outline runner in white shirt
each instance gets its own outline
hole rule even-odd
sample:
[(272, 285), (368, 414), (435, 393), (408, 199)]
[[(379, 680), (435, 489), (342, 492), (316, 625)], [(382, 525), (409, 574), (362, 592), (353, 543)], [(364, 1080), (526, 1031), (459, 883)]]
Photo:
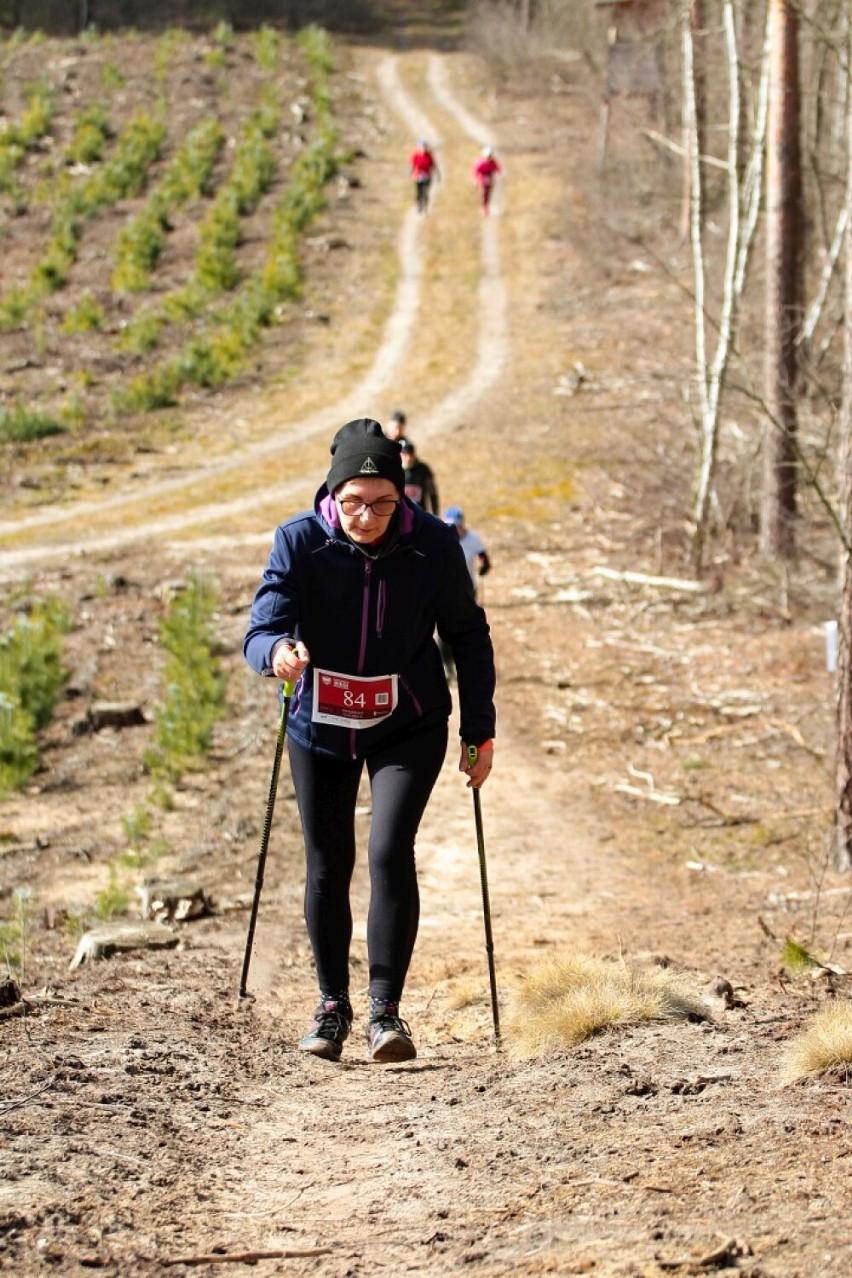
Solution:
[(444, 522), (456, 528), (474, 588), (475, 596), (478, 592), (479, 578), (484, 577), (491, 569), (490, 559), (481, 536), (473, 530), (466, 527), (464, 513), (458, 506), (452, 506), (445, 511), (443, 518)]

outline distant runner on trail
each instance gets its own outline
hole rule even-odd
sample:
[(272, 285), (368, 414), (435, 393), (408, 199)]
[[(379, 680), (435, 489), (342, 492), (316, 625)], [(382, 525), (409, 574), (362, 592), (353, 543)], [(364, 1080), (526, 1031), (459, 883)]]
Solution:
[(424, 213), (428, 211), (430, 187), (433, 177), (440, 180), (440, 172), (434, 156), (427, 142), (421, 139), (409, 159), (410, 173), (415, 185), (416, 206), (419, 212)]
[[(361, 419), (344, 424), (332, 440), (330, 468), (311, 509), (280, 524), (253, 606), (244, 644), (245, 659), (256, 672), (296, 685), (287, 720), (287, 743), (306, 854), (305, 917), (319, 981), (319, 1005), (299, 1049), (337, 1062), (354, 1020), (349, 993), (349, 956), (353, 925), (349, 891), (356, 857), (355, 812), (362, 773), (366, 765), (373, 811), (367, 851), (371, 888), (367, 927), (370, 1002), (366, 1033), (368, 1059), (381, 1062), (410, 1060), (417, 1051), (399, 1007), (419, 925), (419, 895), (414, 851), (418, 827), (445, 758), (452, 703), (434, 633), (451, 650), (458, 676), (460, 764), (471, 788), (480, 789), (490, 772), (493, 756), (495, 667), (488, 622), (479, 604), (455, 532), (403, 496), (404, 476), (399, 443), (389, 440), (376, 420)], [(467, 747), (477, 747), (472, 763)]]
[(440, 508), (437, 486), (432, 469), (418, 457), (415, 445), (409, 438), (401, 438), (400, 443), (404, 473), (404, 488), (405, 496), (433, 514), (438, 515)]
[(393, 411), (384, 432), (390, 439), (398, 441), (402, 439), (406, 432), (406, 422), (407, 420), (405, 412), (399, 409)]
[(475, 594), (478, 593), (478, 579), (484, 577), (491, 569), (490, 558), (480, 534), (466, 526), (464, 513), (459, 506), (451, 506), (445, 512), (443, 518), (444, 522), (455, 528), (459, 539), (471, 577)]
[(502, 170), (496, 158), (492, 147), (487, 146), (483, 148), (481, 156), (474, 165), (473, 170), (474, 179), (480, 185), (480, 209), (483, 216), (488, 214), (493, 187), (497, 176)]
[[(481, 536), (475, 531), (466, 526), (464, 513), (459, 506), (451, 506), (444, 513), (442, 522), (455, 529), (470, 575), (475, 597), (480, 604), (482, 592), (478, 582), (491, 570), (491, 561)], [(452, 680), (455, 675), (455, 667), (450, 647), (439, 640), (439, 646), (447, 679)]]

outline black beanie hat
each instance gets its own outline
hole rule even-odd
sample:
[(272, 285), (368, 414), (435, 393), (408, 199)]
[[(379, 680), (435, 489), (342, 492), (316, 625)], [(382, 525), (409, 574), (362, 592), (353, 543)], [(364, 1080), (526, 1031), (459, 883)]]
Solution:
[(349, 422), (338, 430), (331, 444), (332, 461), (326, 480), (326, 485), (330, 494), (348, 479), (357, 478), (387, 478), (402, 493), (405, 481), (399, 443), (386, 437), (379, 423), (373, 419), (363, 418)]

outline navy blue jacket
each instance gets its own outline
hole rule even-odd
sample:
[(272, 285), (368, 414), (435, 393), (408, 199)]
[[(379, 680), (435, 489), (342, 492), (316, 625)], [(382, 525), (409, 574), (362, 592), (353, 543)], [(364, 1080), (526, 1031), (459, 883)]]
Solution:
[[(280, 524), (253, 606), (244, 644), (245, 659), (259, 674), (272, 675), (272, 650), (283, 637), (304, 642), (312, 659), (298, 683), (289, 711), (288, 735), (305, 747), (336, 758), (362, 758), (397, 735), (447, 720), (453, 707), (434, 630), (452, 650), (458, 680), (461, 739), (478, 746), (495, 735), (493, 650), (485, 614), (474, 598), (472, 583), (455, 530), (403, 497), (383, 547), (374, 552), (355, 546), (342, 531), (334, 502), (323, 485), (311, 510)], [(313, 667), (361, 677), (397, 674), (399, 697), (395, 712), (372, 727), (356, 729), (313, 721)]]

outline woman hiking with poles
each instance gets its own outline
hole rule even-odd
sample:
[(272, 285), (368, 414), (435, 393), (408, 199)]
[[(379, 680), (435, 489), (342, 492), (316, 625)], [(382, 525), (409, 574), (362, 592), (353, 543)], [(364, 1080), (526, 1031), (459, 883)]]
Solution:
[(364, 766), (371, 785), (372, 817), (368, 848), (371, 894), (367, 923), (370, 1004), (366, 1026), (367, 1058), (381, 1063), (415, 1058), (416, 1048), (399, 1006), (420, 922), (414, 838), (445, 757), (451, 700), (434, 632), (452, 651), (458, 678), (461, 748), (459, 767), (476, 790), (487, 780), (493, 757), (495, 670), (488, 623), (474, 597), (472, 583), (455, 531), (405, 498), (400, 448), (371, 418), (344, 424), (331, 443), (331, 466), (311, 509), (280, 524), (254, 603), (244, 645), (245, 658), (257, 672), (296, 686), (287, 720), (287, 744), (306, 852), (305, 917), (319, 981), (319, 1004), (299, 1049), (337, 1061), (354, 1022), (349, 993), (349, 955), (353, 924), (349, 895), (356, 854), (354, 813)]

